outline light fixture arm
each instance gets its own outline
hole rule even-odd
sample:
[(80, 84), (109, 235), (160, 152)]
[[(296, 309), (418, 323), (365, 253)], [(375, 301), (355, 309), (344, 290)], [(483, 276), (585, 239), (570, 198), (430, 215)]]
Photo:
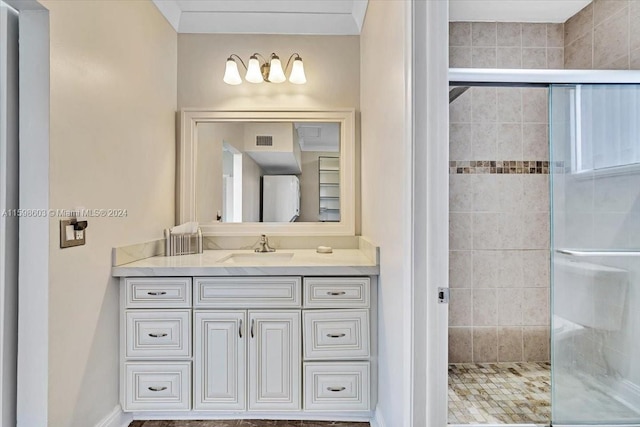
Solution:
[(246, 71), (247, 69), (247, 67), (245, 63), (244, 62), (241, 57), (240, 57), (236, 54), (231, 54), (227, 60), (233, 59), (233, 57), (237, 58), (241, 63), (245, 69)]
[(292, 59), (295, 57), (297, 57), (294, 59), (302, 59), (298, 53), (293, 53), (289, 58), (284, 69), (285, 73), (288, 68), (290, 64)]
[[(264, 64), (269, 64), (269, 60), (267, 60), (264, 56), (259, 53), (255, 52), (252, 56), (260, 57), (264, 62)], [(274, 55), (273, 53), (272, 55)]]

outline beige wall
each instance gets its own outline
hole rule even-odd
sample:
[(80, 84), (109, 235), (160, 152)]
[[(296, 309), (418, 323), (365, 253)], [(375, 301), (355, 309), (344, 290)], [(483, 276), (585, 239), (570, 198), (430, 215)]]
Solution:
[(410, 329), (404, 327), (406, 308), (410, 306), (410, 241), (411, 178), (410, 141), (406, 136), (407, 113), (406, 109), (405, 80), (405, 12), (409, 2), (374, 0), (369, 2), (367, 13), (361, 36), (361, 90), (362, 182), (367, 184), (362, 186), (362, 234), (381, 247), (378, 341), (379, 359), (378, 410), (388, 426), (408, 426), (409, 400)]
[[(293, 108), (359, 107), (359, 38), (355, 36), (222, 35), (216, 34), (179, 34), (178, 39), (178, 107), (242, 108), (262, 108), (266, 107)], [(255, 52), (267, 55), (275, 51), (284, 62), (295, 51), (303, 58), (308, 82), (304, 85), (294, 85), (288, 82), (280, 84), (255, 84), (244, 82), (238, 86), (227, 85), (222, 81), (227, 57), (232, 53), (236, 53), (247, 63), (249, 56)], [(240, 72), (244, 76), (244, 68), (239, 64)]]
[[(223, 142), (227, 142), (240, 151), (244, 153), (244, 130), (242, 124), (226, 123), (204, 123), (198, 125), (198, 154), (196, 175), (197, 179), (196, 185), (197, 199), (197, 220), (201, 222), (211, 222), (217, 220), (217, 211), (223, 212), (223, 164), (222, 160)], [(252, 159), (243, 154), (243, 170), (245, 161)]]
[(565, 22), (565, 69), (607, 69), (636, 70), (640, 69), (640, 0), (596, 0)]
[(242, 194), (242, 208), (243, 212), (242, 217), (243, 222), (259, 222), (261, 208), (260, 204), (261, 196), (261, 179), (263, 172), (259, 165), (247, 154), (243, 152), (242, 163), (242, 173), (243, 177)]
[(177, 35), (150, 1), (110, 2), (46, 1), (42, 4), (50, 9), (51, 29), (51, 71), (50, 208), (127, 208), (127, 218), (89, 218), (86, 246), (60, 250), (58, 219), (52, 219), (50, 228), (49, 407), (49, 426), (92, 426), (114, 409), (118, 402), (118, 335), (118, 281), (110, 277), (110, 248), (162, 237), (162, 229), (174, 223), (175, 120), (177, 69)]

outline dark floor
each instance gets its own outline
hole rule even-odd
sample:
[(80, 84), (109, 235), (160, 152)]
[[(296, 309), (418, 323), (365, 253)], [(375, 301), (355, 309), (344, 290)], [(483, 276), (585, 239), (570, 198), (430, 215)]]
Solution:
[(203, 420), (176, 421), (164, 420), (155, 420), (151, 421), (133, 421), (128, 427), (367, 427), (371, 425), (367, 422), (331, 422), (316, 421), (268, 420), (223, 420), (215, 421), (211, 420), (207, 421)]

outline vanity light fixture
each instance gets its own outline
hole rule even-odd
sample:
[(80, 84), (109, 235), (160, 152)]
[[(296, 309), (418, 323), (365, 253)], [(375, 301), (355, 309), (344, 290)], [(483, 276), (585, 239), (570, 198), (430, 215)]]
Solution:
[[(247, 66), (237, 54), (231, 54), (226, 61), (226, 66), (223, 81), (228, 84), (233, 85), (238, 85), (242, 83), (242, 79), (239, 73), (237, 62), (233, 57), (237, 58), (246, 70), (245, 80), (251, 83), (261, 83), (265, 81), (272, 83), (281, 83), (287, 80), (285, 74), (293, 58), (293, 62), (289, 81), (294, 84), (306, 84), (306, 78), (302, 59), (298, 53), (293, 53), (289, 58), (286, 65), (283, 69), (280, 59), (275, 53), (271, 54), (268, 60), (258, 53), (254, 53), (249, 59)], [(260, 64), (260, 57), (264, 63)]]

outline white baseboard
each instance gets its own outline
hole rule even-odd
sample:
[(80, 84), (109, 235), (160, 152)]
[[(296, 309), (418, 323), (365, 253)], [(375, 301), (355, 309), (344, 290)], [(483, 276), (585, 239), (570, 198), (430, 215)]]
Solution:
[(95, 427), (127, 427), (133, 420), (132, 414), (124, 413), (121, 408), (119, 404), (115, 408), (100, 421), (96, 425)]
[(379, 410), (376, 410), (373, 418), (370, 422), (371, 427), (386, 427), (386, 425), (382, 416)]

